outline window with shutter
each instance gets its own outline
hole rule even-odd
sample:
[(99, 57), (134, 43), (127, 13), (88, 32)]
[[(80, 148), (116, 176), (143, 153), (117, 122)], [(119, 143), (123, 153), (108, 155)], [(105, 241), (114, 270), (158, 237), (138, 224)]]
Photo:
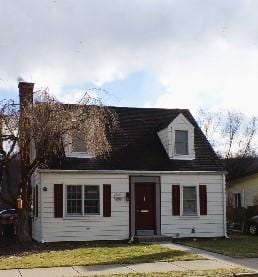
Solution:
[(69, 216), (78, 216), (95, 215), (99, 215), (100, 213), (100, 199), (99, 186), (97, 185), (66, 185), (65, 192), (66, 190), (66, 197), (65, 201), (66, 205), (66, 215)]
[(196, 187), (194, 186), (184, 186), (183, 189), (183, 215), (188, 216), (196, 216), (197, 214), (197, 198)]

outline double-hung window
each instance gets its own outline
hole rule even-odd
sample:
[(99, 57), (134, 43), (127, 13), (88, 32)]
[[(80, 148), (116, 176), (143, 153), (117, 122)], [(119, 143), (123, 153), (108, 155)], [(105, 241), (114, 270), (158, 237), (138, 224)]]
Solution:
[(183, 189), (183, 215), (186, 216), (196, 216), (197, 214), (197, 187), (195, 186), (184, 186)]
[(175, 154), (178, 155), (188, 155), (188, 131), (186, 130), (175, 130)]
[(72, 216), (95, 215), (99, 215), (100, 213), (100, 203), (99, 186), (93, 185), (88, 186), (86, 185), (67, 185), (66, 188), (66, 215), (68, 216)]
[(75, 153), (87, 153), (87, 145), (86, 143), (84, 134), (81, 132), (73, 132), (72, 135), (72, 152)]

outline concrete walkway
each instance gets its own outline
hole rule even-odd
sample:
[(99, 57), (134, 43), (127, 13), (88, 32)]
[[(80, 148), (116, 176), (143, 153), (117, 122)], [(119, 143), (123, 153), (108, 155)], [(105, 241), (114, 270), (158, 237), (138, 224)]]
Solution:
[(258, 258), (234, 258), (220, 254), (215, 253), (190, 247), (172, 243), (163, 243), (162, 245), (172, 249), (175, 249), (200, 255), (201, 256), (210, 260), (211, 261), (215, 261), (222, 264), (223, 265), (230, 265), (236, 267), (241, 267), (250, 269), (258, 272)]
[(208, 260), (183, 261), (173, 262), (162, 262), (121, 265), (107, 265), (85, 266), (61, 267), (46, 268), (24, 269), (4, 270), (0, 270), (0, 277), (73, 277), (83, 275), (88, 276), (97, 275), (120, 274), (137, 273), (158, 272), (179, 271), (200, 270), (219, 269), (223, 268), (226, 269), (238, 267), (243, 267), (255, 270), (258, 272), (258, 259), (252, 259), (253, 261), (249, 259), (235, 259), (205, 251), (193, 248), (170, 243), (164, 243), (163, 245), (172, 249), (176, 249), (198, 254), (208, 259)]

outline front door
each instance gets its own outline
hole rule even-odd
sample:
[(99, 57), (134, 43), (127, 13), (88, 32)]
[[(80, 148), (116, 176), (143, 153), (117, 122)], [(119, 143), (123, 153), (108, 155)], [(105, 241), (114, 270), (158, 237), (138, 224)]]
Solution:
[(156, 221), (155, 214), (155, 183), (135, 183), (135, 229), (138, 230), (155, 230)]

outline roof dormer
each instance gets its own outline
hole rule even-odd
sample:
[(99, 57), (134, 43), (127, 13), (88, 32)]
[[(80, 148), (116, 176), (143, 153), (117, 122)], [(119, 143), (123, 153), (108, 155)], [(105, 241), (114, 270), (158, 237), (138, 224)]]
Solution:
[(159, 131), (158, 135), (170, 159), (187, 160), (191, 160), (195, 159), (194, 138), (194, 127), (182, 113), (180, 113), (167, 127)]
[(67, 157), (86, 158), (92, 158), (93, 156), (89, 151), (87, 147), (87, 144), (83, 135), (82, 132), (73, 132), (73, 133), (66, 136), (65, 139), (65, 153)]

